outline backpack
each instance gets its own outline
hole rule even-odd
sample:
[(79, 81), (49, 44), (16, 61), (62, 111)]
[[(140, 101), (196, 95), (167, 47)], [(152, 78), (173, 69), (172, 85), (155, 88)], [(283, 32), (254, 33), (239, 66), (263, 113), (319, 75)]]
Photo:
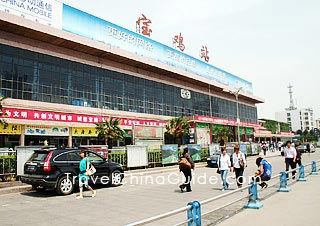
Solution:
[(264, 172), (263, 171), (263, 176), (268, 177), (270, 177), (271, 179), (272, 175), (272, 166), (267, 160), (263, 159), (261, 163), (263, 164)]

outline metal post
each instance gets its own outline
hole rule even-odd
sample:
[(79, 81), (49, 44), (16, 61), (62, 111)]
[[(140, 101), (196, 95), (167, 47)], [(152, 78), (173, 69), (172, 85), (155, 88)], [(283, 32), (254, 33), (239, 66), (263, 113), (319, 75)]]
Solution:
[(237, 130), (238, 144), (240, 144), (240, 125), (239, 110), (239, 104), (238, 97), (239, 93), (237, 92), (235, 95), (236, 99), (236, 103), (237, 117)]
[(197, 201), (192, 202), (188, 203), (188, 207), (190, 204), (191, 208), (187, 210), (187, 216), (188, 220), (192, 219), (192, 220), (188, 222), (188, 226), (201, 226), (201, 204)]
[(280, 186), (278, 190), (276, 191), (281, 192), (289, 192), (290, 190), (290, 189), (287, 184), (287, 178), (286, 174), (287, 176), (286, 172), (281, 172), (280, 175), (281, 173), (280, 180)]
[(319, 172), (317, 172), (316, 165), (316, 161), (312, 161), (312, 173), (311, 171), (310, 175), (319, 175)]
[(299, 179), (298, 177), (297, 181), (303, 181), (304, 182), (308, 180), (305, 178), (304, 166), (302, 165), (301, 165), (299, 171)]
[(251, 187), (249, 189), (249, 193), (250, 195), (248, 203), (244, 206), (244, 208), (257, 209), (259, 209), (263, 207), (263, 205), (259, 203), (258, 196), (258, 190), (257, 183), (255, 182), (251, 182)]
[(209, 86), (209, 103), (210, 113), (210, 117), (212, 117), (212, 110), (211, 97), (211, 92), (210, 83)]

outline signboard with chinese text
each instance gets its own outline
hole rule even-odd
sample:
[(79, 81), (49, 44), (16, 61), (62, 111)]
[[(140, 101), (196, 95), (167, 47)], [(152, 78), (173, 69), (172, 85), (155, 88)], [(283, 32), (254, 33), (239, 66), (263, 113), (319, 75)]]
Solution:
[(5, 134), (20, 135), (21, 133), (21, 125), (17, 124), (10, 124), (9, 122), (9, 124), (5, 126), (6, 125), (1, 124), (0, 127), (0, 134)]
[[(198, 121), (217, 124), (224, 125), (226, 125), (237, 126), (237, 122), (236, 120), (232, 120), (220, 118), (210, 117), (206, 116), (202, 116), (196, 115), (195, 118), (196, 121)], [(245, 122), (240, 122), (240, 126), (245, 127), (250, 127), (261, 128), (261, 126), (260, 124)]]
[(272, 133), (272, 131), (264, 130), (255, 130), (254, 133), (257, 134), (271, 135)]
[[(234, 75), (191, 56), (155, 41), (143, 35), (134, 32), (94, 16), (64, 4), (63, 6), (62, 29), (69, 32), (80, 35), (129, 52), (152, 59), (174, 67), (182, 69), (225, 85), (228, 85), (236, 89), (242, 87), (244, 92), (252, 94), (253, 91), (251, 83)], [(184, 50), (183, 39), (181, 34), (173, 38), (173, 41), (177, 43), (180, 49)]]
[(44, 24), (50, 26), (61, 29), (62, 25), (62, 3), (54, 0), (0, 0), (0, 11), (7, 13), (13, 14), (17, 16)]
[(76, 128), (72, 128), (72, 136), (75, 137), (97, 137), (98, 135), (98, 133), (96, 129), (94, 128), (78, 127), (74, 127)]
[[(66, 113), (60, 112), (55, 112), (35, 110), (20, 109), (12, 108), (3, 108), (3, 112), (7, 114), (6, 118), (32, 120), (50, 121), (59, 122), (65, 122), (88, 123), (92, 123), (92, 124), (101, 122), (103, 119), (107, 120), (108, 116), (87, 115), (81, 114)], [(125, 118), (121, 118), (121, 125), (124, 126), (142, 125), (149, 126), (157, 126), (162, 127), (167, 123), (164, 121), (151, 120), (135, 119)]]
[(69, 136), (69, 128), (67, 127), (53, 126), (55, 127), (49, 126), (36, 126), (26, 125), (25, 128), (25, 135), (44, 136)]
[(280, 135), (283, 136), (294, 137), (294, 133), (288, 132), (280, 132)]

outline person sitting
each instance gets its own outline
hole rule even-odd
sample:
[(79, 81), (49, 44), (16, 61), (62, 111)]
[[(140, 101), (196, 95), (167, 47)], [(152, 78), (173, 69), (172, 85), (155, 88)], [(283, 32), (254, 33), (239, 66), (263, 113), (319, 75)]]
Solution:
[(270, 163), (267, 160), (260, 157), (259, 156), (256, 160), (256, 164), (259, 168), (255, 173), (254, 180), (255, 182), (260, 183), (261, 188), (264, 189), (268, 187), (268, 184), (264, 181), (268, 181), (271, 179), (272, 173), (272, 167)]

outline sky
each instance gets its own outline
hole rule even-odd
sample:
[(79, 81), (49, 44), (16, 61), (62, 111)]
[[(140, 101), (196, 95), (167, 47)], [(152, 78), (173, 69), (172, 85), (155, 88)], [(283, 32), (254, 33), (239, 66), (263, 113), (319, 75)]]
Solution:
[(291, 83), (293, 87), (293, 94), (294, 102), (298, 108), (305, 108), (312, 107), (315, 111), (315, 118), (320, 118), (320, 103), (319, 99), (320, 77), (320, 0), (203, 0), (199, 1), (187, 0), (136, 0), (132, 1), (124, 0), (111, 1), (107, 0), (59, 0), (67, 4), (135, 32), (135, 22), (142, 13), (153, 22), (151, 26), (152, 31), (151, 38), (172, 47), (172, 38), (181, 31), (186, 48), (184, 52), (197, 58), (202, 45), (208, 46), (210, 59), (209, 63), (253, 83), (253, 94), (264, 99), (265, 103), (257, 105), (259, 118), (274, 119), (276, 111), (282, 111), (289, 106), (289, 96), (287, 86)]

